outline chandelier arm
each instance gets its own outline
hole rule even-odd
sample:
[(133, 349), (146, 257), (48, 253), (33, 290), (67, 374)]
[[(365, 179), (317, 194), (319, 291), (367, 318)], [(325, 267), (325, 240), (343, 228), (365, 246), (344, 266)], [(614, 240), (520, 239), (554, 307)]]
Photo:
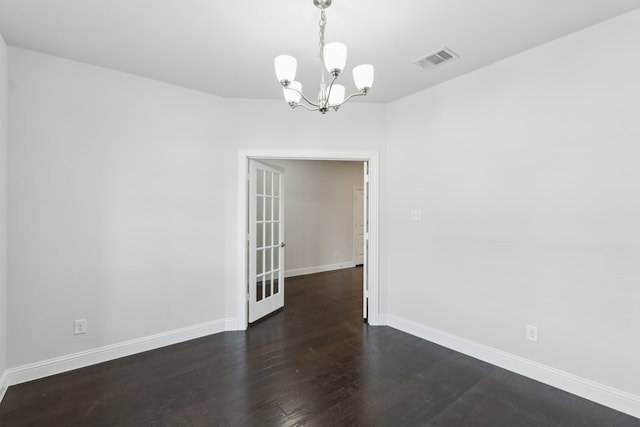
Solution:
[(312, 102), (303, 94), (300, 92), (301, 95), (304, 101), (308, 103), (310, 105), (318, 109), (321, 107), (320, 105)]
[(365, 96), (368, 94), (365, 92), (357, 92), (348, 96), (344, 101), (339, 104), (338, 104), (333, 107), (340, 107), (351, 99), (358, 96)]
[(311, 108), (304, 104), (296, 104), (292, 105), (290, 104), (292, 109), (299, 108), (297, 107), (302, 107), (309, 111), (319, 111), (320, 107)]
[[(336, 80), (337, 80), (338, 76), (334, 76), (332, 80), (329, 85), (328, 89), (326, 91), (326, 98), (325, 98), (323, 103), (325, 108), (329, 107), (329, 104), (330, 94)], [(343, 104), (338, 104), (341, 105)]]
[(285, 88), (288, 90), (291, 90), (299, 94), (300, 94), (304, 101), (308, 103), (310, 105), (319, 109), (321, 106), (310, 101), (304, 94), (304, 93), (296, 89), (289, 87)]

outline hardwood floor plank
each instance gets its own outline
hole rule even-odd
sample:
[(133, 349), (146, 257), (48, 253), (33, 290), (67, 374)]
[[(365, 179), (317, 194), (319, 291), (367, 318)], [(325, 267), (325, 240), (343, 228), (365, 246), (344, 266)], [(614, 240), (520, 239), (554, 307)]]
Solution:
[(204, 427), (257, 426), (492, 426), (587, 426), (640, 427), (639, 420), (388, 327), (370, 327), (362, 322), (362, 268), (355, 268), (286, 279), (285, 309), (249, 327), (248, 331), (222, 333), (23, 384), (10, 387), (0, 407), (0, 426), (86, 427), (173, 426)]

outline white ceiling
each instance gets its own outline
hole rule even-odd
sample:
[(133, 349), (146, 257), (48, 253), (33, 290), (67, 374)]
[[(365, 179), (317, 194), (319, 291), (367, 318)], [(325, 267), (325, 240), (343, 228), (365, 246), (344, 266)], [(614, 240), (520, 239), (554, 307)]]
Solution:
[[(293, 54), (298, 60), (299, 68), (297, 79), (304, 83), (307, 93), (317, 92), (319, 69), (317, 54), (319, 10), (308, 0), (0, 0), (0, 32), (11, 45), (135, 74), (226, 97), (251, 98), (281, 98), (282, 94), (273, 72), (273, 57), (283, 53)], [(514, 54), (640, 7), (639, 0), (334, 0), (327, 12), (327, 41), (344, 41), (349, 47), (347, 71), (342, 77), (349, 92), (354, 90), (349, 70), (360, 63), (372, 63), (376, 68), (376, 80), (367, 101), (388, 102), (484, 66)], [(459, 54), (461, 58), (428, 72), (411, 62), (445, 46)]]

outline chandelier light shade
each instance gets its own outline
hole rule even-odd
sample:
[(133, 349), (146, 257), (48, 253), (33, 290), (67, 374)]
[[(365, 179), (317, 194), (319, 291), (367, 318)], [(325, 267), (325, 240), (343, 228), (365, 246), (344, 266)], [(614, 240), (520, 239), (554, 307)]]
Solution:
[[(275, 58), (275, 67), (276, 75), (279, 81), (285, 87), (294, 81), (296, 73), (297, 67), (297, 60), (293, 56), (287, 55), (281, 55)], [(287, 82), (286, 86), (283, 82)]]
[(298, 104), (301, 99), (302, 87), (301, 83), (297, 81), (292, 81), (287, 87), (283, 87), (284, 96), (287, 103), (292, 104)]
[[(331, 5), (332, 0), (313, 0), (314, 5), (321, 10), (320, 29), (320, 69), (321, 79), (317, 102), (309, 99), (302, 93), (302, 84), (295, 80), (297, 65), (297, 61), (292, 55), (279, 55), (274, 60), (276, 76), (283, 89), (283, 93), (286, 101), (292, 108), (302, 107), (310, 111), (319, 111), (324, 114), (331, 109), (337, 111), (342, 105), (355, 96), (366, 96), (372, 86), (374, 78), (374, 67), (369, 64), (359, 65), (353, 69), (354, 84), (359, 91), (346, 97), (346, 90), (343, 85), (334, 83), (345, 68), (347, 59), (347, 47), (344, 43), (335, 42), (326, 44), (324, 39), (326, 24), (325, 9)], [(330, 76), (330, 82), (325, 81), (325, 68)]]
[(369, 64), (363, 64), (358, 66), (353, 69), (353, 76), (355, 85), (359, 91), (368, 91), (372, 87), (374, 79), (374, 67)]
[(334, 84), (332, 89), (329, 95), (329, 106), (332, 107), (338, 106), (344, 102), (345, 94), (345, 87), (342, 85)]
[(335, 77), (339, 75), (344, 68), (346, 64), (347, 54), (347, 47), (345, 44), (338, 42), (328, 43), (324, 48), (324, 60), (326, 69), (331, 75)]

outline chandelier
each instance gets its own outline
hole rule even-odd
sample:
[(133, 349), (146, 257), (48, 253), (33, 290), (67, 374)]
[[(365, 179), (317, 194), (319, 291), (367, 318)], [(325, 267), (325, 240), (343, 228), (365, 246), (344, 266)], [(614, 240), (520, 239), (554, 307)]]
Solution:
[[(302, 93), (302, 84), (295, 80), (297, 61), (292, 55), (281, 55), (275, 58), (275, 69), (277, 78), (282, 86), (285, 99), (291, 108), (303, 107), (310, 111), (319, 111), (324, 114), (331, 109), (337, 111), (339, 107), (354, 97), (366, 95), (372, 86), (374, 77), (374, 67), (369, 64), (363, 64), (353, 68), (353, 76), (355, 85), (359, 92), (354, 93), (345, 99), (345, 86), (335, 83), (346, 64), (347, 48), (345, 44), (337, 42), (326, 44), (324, 39), (326, 24), (325, 9), (331, 5), (332, 0), (313, 0), (314, 5), (319, 8), (321, 12), (319, 38), (321, 78), (320, 83), (320, 89), (316, 103), (310, 100)], [(328, 85), (325, 79), (325, 68), (331, 77)]]

